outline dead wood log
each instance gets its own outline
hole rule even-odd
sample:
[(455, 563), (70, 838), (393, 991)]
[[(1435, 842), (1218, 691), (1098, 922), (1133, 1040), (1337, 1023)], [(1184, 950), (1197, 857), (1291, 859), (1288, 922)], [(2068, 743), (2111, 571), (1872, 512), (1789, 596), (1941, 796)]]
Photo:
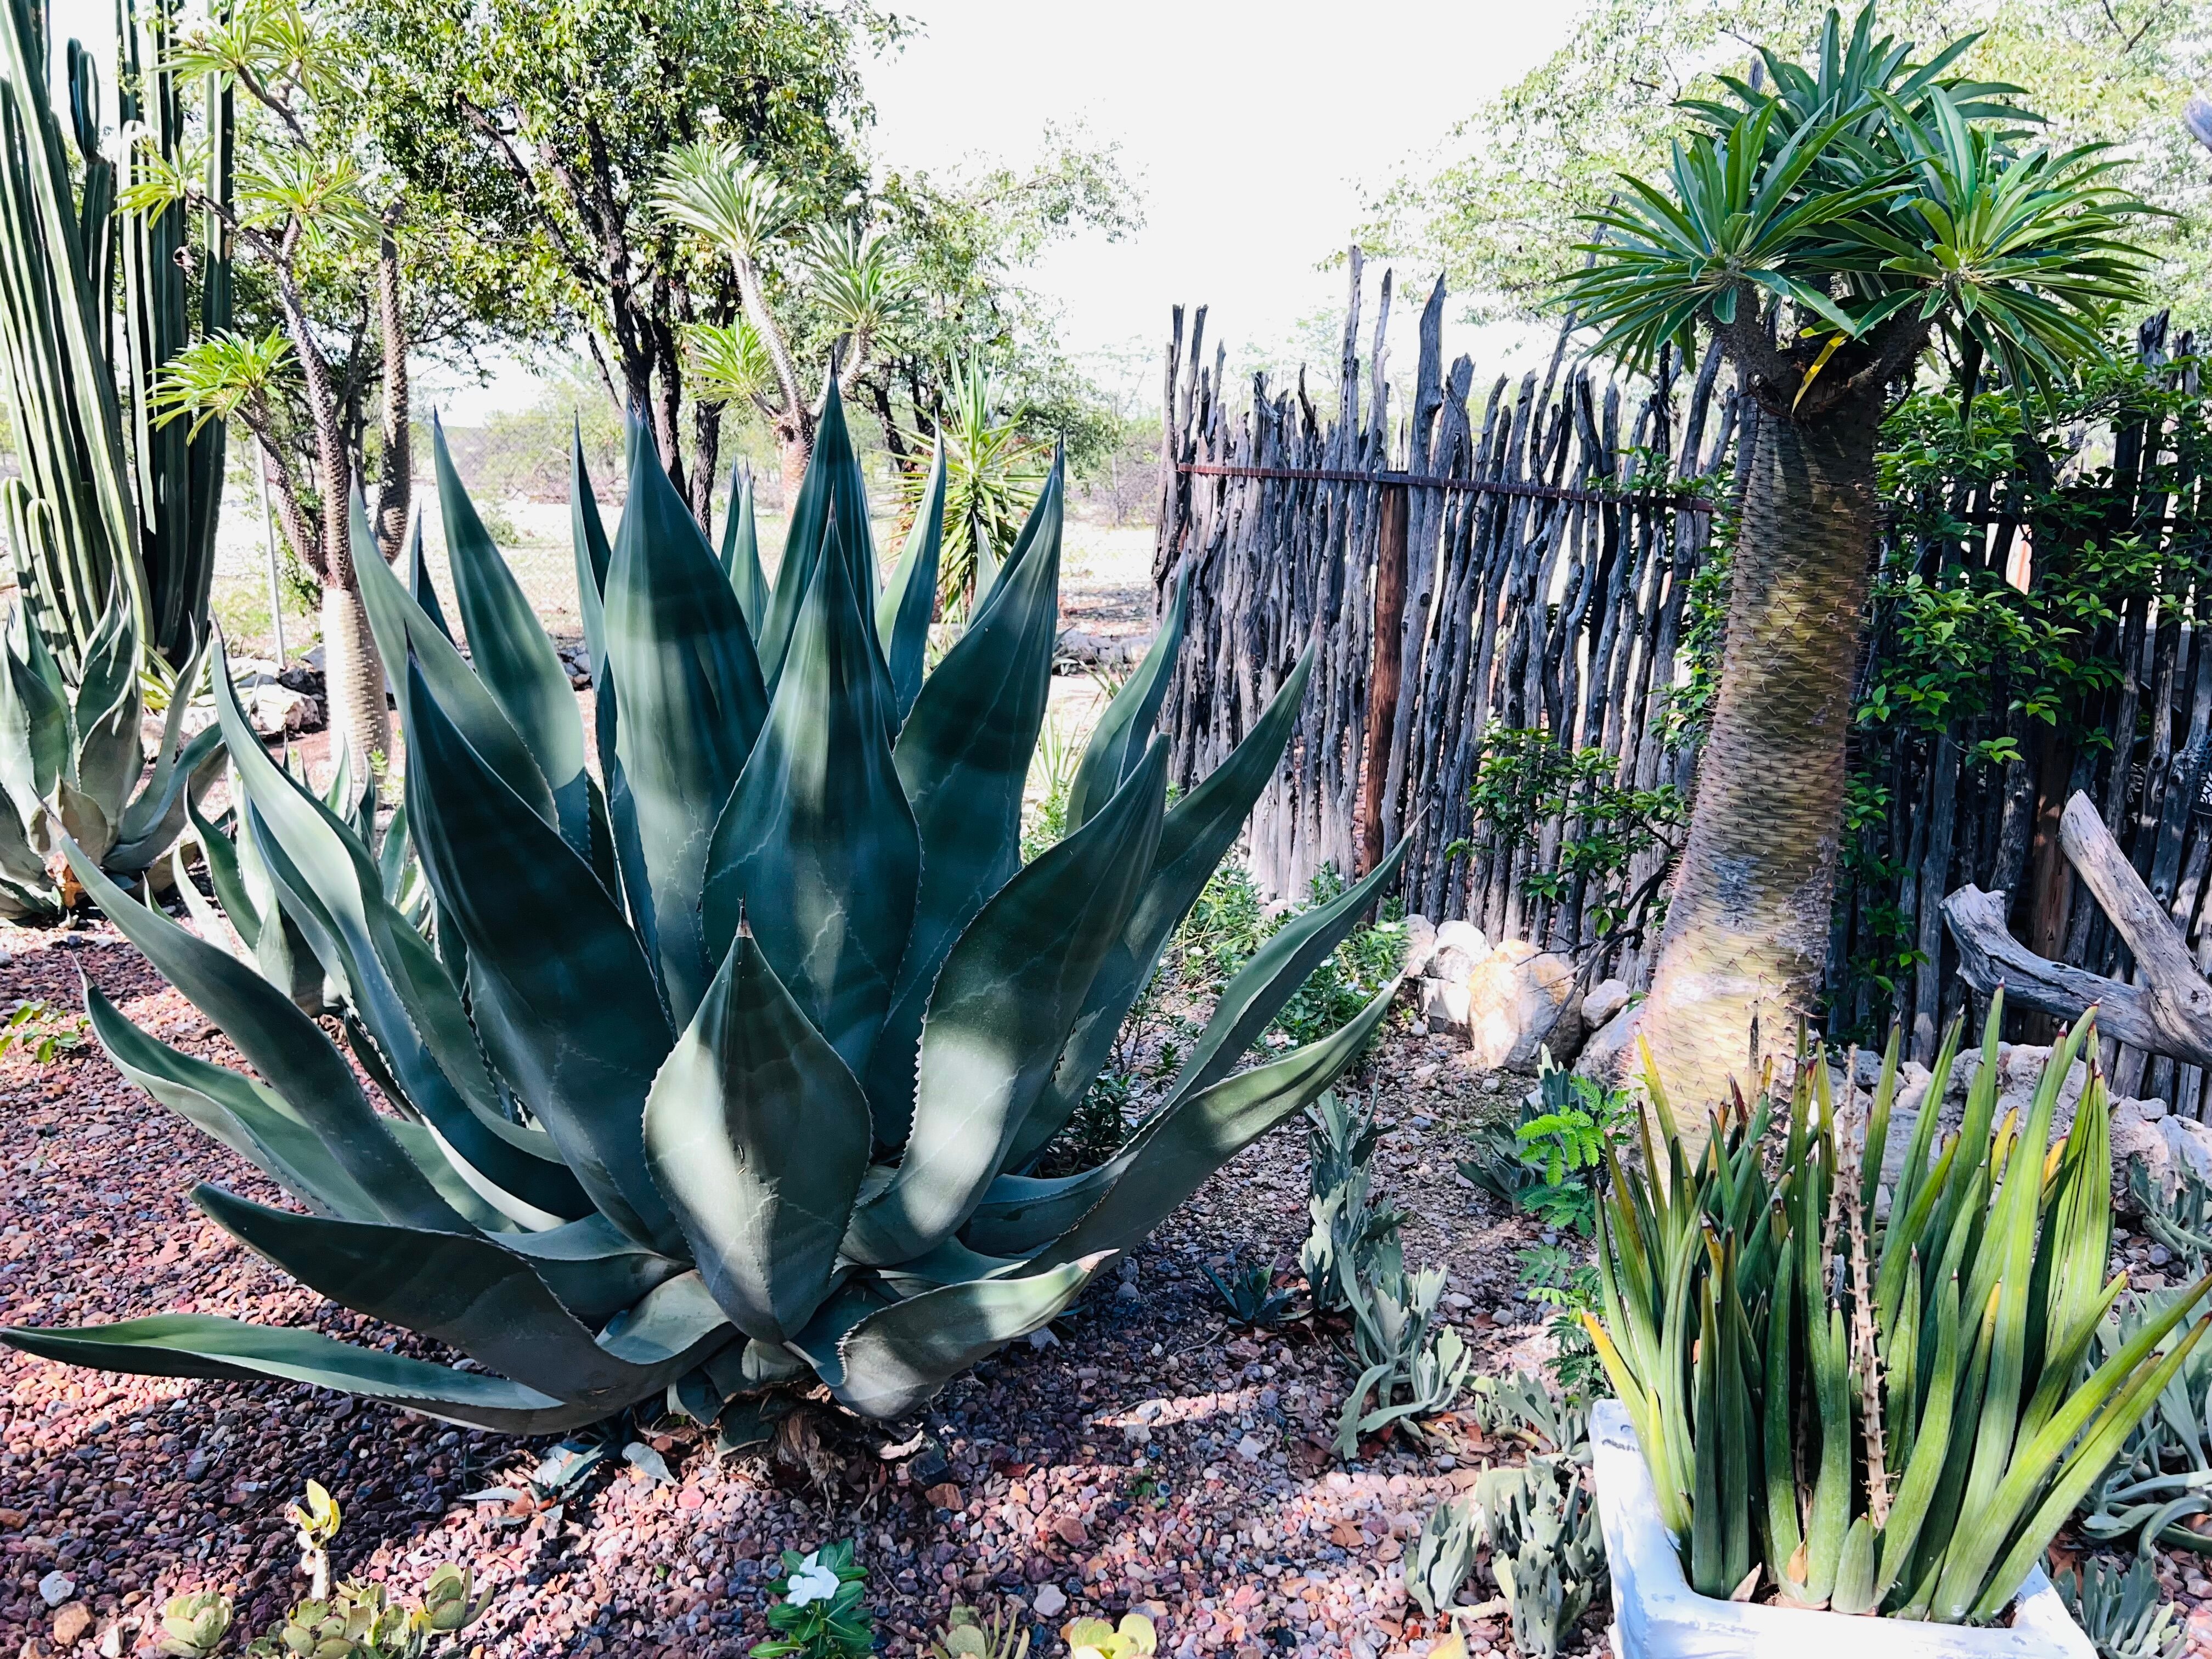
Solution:
[(2136, 984), (2041, 957), (2011, 936), (2006, 925), (2007, 896), (1967, 885), (1943, 900), (1943, 914), (1960, 951), (1960, 975), (1985, 996), (2002, 985), (2009, 1002), (2072, 1021), (2095, 1003), (2103, 1034), (2126, 1044), (2200, 1066), (2212, 1066), (2212, 991), (2185, 939), (2148, 889), (2085, 793), (2075, 792), (2060, 816), (2061, 849), (2136, 960)]

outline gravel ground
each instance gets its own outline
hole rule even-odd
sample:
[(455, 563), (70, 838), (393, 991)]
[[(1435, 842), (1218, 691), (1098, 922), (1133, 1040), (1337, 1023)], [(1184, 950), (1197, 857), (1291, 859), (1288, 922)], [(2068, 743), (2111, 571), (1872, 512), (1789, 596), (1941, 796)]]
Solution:
[[(315, 1477), (345, 1510), (336, 1565), (413, 1589), (440, 1560), (474, 1560), (497, 1592), (472, 1648), (477, 1654), (739, 1654), (760, 1638), (776, 1552), (855, 1536), (887, 1653), (917, 1652), (954, 1598), (1012, 1604), (1051, 1628), (1077, 1613), (1152, 1607), (1167, 1653), (1382, 1652), (1417, 1641), (1395, 1567), (1408, 1534), (1491, 1450), (1472, 1425), (1449, 1419), (1427, 1452), (1382, 1444), (1346, 1468), (1326, 1452), (1348, 1375), (1330, 1334), (1297, 1328), (1255, 1338), (1226, 1327), (1199, 1267), (1229, 1252), (1289, 1268), (1304, 1231), (1304, 1137), (1290, 1127), (1244, 1153), (1055, 1328), (1047, 1347), (1018, 1346), (950, 1387), (922, 1420), (864, 1433), (824, 1413), (813, 1473), (748, 1453), (720, 1459), (689, 1431), (659, 1437), (672, 1485), (620, 1467), (556, 1513), (459, 1502), (464, 1493), (522, 1478), (543, 1445), (459, 1430), (308, 1388), (105, 1376), (7, 1352), (0, 1360), (0, 1652), (151, 1652), (150, 1615), (177, 1589), (213, 1583), (238, 1594), (243, 1623), (258, 1628), (301, 1593), (283, 1506)], [(0, 1060), (0, 1104), (13, 1130), (0, 1180), (0, 1321), (79, 1324), (183, 1309), (304, 1326), (411, 1352), (440, 1351), (331, 1305), (244, 1250), (189, 1205), (191, 1183), (213, 1179), (263, 1201), (283, 1201), (258, 1175), (127, 1085), (90, 1043), (41, 1062), (21, 1048)], [(1455, 1133), (1505, 1098), (1434, 1045), (1398, 1033), (1368, 1068), (1397, 1127), (1376, 1156), (1377, 1186), (1410, 1210), (1408, 1260), (1449, 1263), (1461, 1327), (1492, 1371), (1541, 1357), (1535, 1315), (1514, 1299), (1512, 1251), (1535, 1231), (1462, 1187), (1449, 1164)], [(0, 929), (0, 1011), (25, 999), (74, 1010), (81, 972), (167, 1042), (221, 1061), (229, 1045), (102, 922), (48, 935)], [(921, 1470), (882, 1453), (927, 1427), (950, 1463)]]

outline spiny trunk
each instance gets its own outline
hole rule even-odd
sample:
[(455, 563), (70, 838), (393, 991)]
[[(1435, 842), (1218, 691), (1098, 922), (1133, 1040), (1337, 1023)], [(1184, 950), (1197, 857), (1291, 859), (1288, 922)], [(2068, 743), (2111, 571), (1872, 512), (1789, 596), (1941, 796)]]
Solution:
[(351, 544), (349, 511), (353, 483), (349, 457), (339, 428), (329, 368), (314, 340), (295, 285), (288, 273), (280, 277), (280, 294), (287, 313), (295, 354), (301, 363), (308, 406), (315, 431), (324, 592), (321, 609), (329, 724), (335, 740), (351, 748), (356, 784), (366, 779), (371, 757), (392, 755), (392, 732), (384, 691), (384, 671), (360, 600)]
[(787, 513), (795, 502), (811, 459), (811, 442), (809, 437), (794, 437), (779, 430), (778, 434), (781, 481)]
[(383, 385), (380, 461), (375, 526), (379, 549), (388, 563), (397, 558), (401, 550), (409, 511), (411, 471), (410, 431), (410, 391), (402, 275), (396, 240), (388, 230), (380, 241), (376, 289), (382, 356)]
[(1798, 1018), (1812, 1017), (1822, 974), (1838, 850), (1852, 687), (1876, 533), (1875, 452), (1880, 407), (1873, 396), (1856, 396), (1803, 426), (1773, 415), (1759, 421), (1732, 575), (1722, 683), (1711, 728), (1700, 753), (1692, 818), (1649, 995), (1638, 1021), (1686, 1138), (1702, 1144), (1704, 1112), (1735, 1077), (1748, 1094), (1756, 1083), (1757, 1058), (1790, 1052)]

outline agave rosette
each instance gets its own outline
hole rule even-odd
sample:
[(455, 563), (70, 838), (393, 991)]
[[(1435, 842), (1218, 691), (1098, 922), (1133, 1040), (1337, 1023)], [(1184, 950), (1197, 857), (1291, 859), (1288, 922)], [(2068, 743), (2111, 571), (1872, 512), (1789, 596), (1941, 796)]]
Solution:
[[(1073, 791), (1066, 839), (1024, 866), (1018, 852), (1021, 797), (1045, 709), (1057, 623), (1062, 486), (1056, 469), (965, 633), (924, 673), (943, 515), (942, 457), (887, 591), (879, 594), (861, 478), (833, 387), (774, 586), (761, 579), (748, 513), (718, 559), (637, 436), (626, 509), (610, 543), (577, 454), (573, 514), (601, 775), (587, 771), (582, 722), (558, 657), (439, 451), (443, 509), (468, 659), (426, 604), (371, 553), (356, 507), (365, 603), (396, 684), (407, 744), (404, 852), (381, 848), (267, 758), (218, 684), (252, 858), (339, 995), (352, 1047), (398, 1115), (380, 1114), (325, 1032), (258, 966), (129, 899), (82, 860), (77, 872), (121, 928), (237, 1045), (252, 1079), (166, 1048), (88, 992), (94, 1031), (127, 1075), (256, 1165), (307, 1212), (270, 1207), (203, 1184), (195, 1199), (224, 1228), (325, 1297), (462, 1351), (465, 1367), (195, 1314), (0, 1334), (19, 1348), (80, 1364), (177, 1376), (293, 1378), (501, 1431), (561, 1431), (667, 1390), (702, 1419), (735, 1395), (811, 1371), (854, 1411), (884, 1419), (909, 1412), (963, 1368), (1068, 1308), (1101, 1261), (1136, 1243), (1228, 1158), (1313, 1100), (1358, 1053), (1388, 1009), (1389, 990), (1334, 1036), (1240, 1073), (1235, 1069), (1277, 1010), (1370, 903), (1396, 861), (1279, 932), (1232, 982), (1161, 1103), (1103, 1165), (1059, 1179), (1024, 1173), (1078, 1106), (1162, 951), (1276, 768), (1306, 684), (1309, 653), (1224, 764), (1169, 808), (1157, 716), (1183, 629), (1181, 592), (1149, 656), (1098, 721)], [(410, 851), (429, 891), (427, 933), (388, 896)]]

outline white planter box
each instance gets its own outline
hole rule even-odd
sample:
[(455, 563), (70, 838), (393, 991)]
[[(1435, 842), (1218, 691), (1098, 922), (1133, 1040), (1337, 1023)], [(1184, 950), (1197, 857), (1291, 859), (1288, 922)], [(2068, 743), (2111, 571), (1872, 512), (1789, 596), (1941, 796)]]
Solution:
[(1845, 1615), (1798, 1608), (1725, 1601), (1696, 1594), (1686, 1583), (1674, 1543), (1662, 1524), (1649, 1469), (1625, 1408), (1615, 1400), (1604, 1400), (1592, 1407), (1590, 1426), (1601, 1522), (1609, 1561), (1614, 1619), (1608, 1633), (1615, 1659), (2098, 1659), (2094, 1647), (2070, 1617), (2040, 1567), (2032, 1571), (2023, 1588), (2009, 1626), (1981, 1628)]

